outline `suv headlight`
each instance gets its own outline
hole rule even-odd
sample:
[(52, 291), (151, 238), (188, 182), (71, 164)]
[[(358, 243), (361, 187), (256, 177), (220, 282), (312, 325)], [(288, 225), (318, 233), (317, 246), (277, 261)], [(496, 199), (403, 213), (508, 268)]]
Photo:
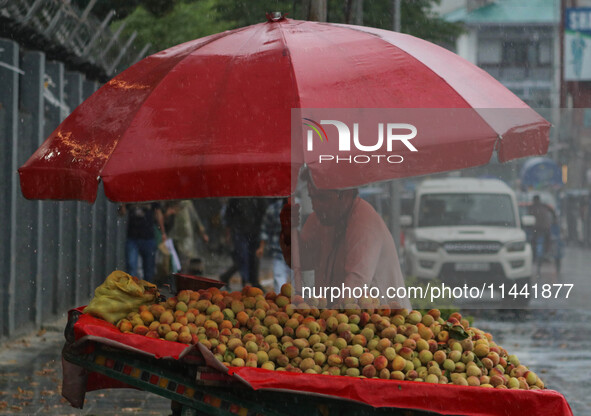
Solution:
[(438, 249), (440, 244), (434, 241), (430, 240), (417, 240), (416, 245), (416, 247), (418, 251), (427, 252), (436, 252)]
[(505, 244), (505, 249), (506, 247), (507, 252), (515, 252), (524, 251), (526, 247), (526, 242), (524, 241), (514, 241)]

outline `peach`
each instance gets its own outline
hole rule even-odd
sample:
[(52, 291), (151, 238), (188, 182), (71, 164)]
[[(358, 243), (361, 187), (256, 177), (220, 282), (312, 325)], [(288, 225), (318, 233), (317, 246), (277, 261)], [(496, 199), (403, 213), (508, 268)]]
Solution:
[(156, 330), (149, 330), (145, 335), (146, 337), (151, 338), (157, 339), (161, 337), (160, 336)]
[(490, 377), (490, 384), (494, 387), (496, 387), (500, 385), (504, 385), (505, 383), (505, 379), (502, 377), (498, 375), (493, 375), (495, 376)]
[(352, 367), (346, 368), (345, 375), (353, 377), (358, 377), (360, 376), (360, 372), (358, 368)]
[(369, 364), (364, 366), (361, 373), (362, 375), (368, 378), (372, 378), (376, 377), (377, 373), (377, 371), (375, 367), (373, 365)]
[(477, 344), (474, 348), (473, 352), (478, 358), (482, 358), (488, 355), (490, 351), (488, 345), (484, 344)]
[(414, 310), (410, 312), (406, 318), (406, 322), (411, 323), (409, 324), (415, 325), (422, 321), (422, 316), (420, 312), (416, 310)]
[(378, 372), (387, 367), (388, 365), (388, 361), (386, 357), (381, 355), (374, 359), (373, 364), (376, 369)]
[[(437, 350), (433, 355), (433, 359), (440, 365), (447, 359), (447, 355), (446, 355), (445, 351), (441, 350)], [(424, 315), (427, 316), (431, 316), (429, 315)]]
[(389, 360), (387, 361), (391, 361), (394, 360), (397, 355), (397, 354), (394, 348), (392, 347), (388, 347), (381, 353)]
[(385, 369), (380, 370), (378, 374), (378, 378), (383, 379), (389, 379), (390, 377), (390, 372), (387, 368), (383, 368)]
[[(402, 344), (403, 347), (410, 348), (411, 350), (415, 350), (417, 346), (416, 340), (408, 338)], [(427, 346), (428, 348), (428, 345)]]
[(157, 331), (160, 336), (161, 337), (165, 337), (166, 334), (171, 331), (171, 328), (169, 324), (160, 324), (157, 330)]
[(170, 331), (166, 333), (164, 338), (169, 341), (176, 342), (179, 334), (177, 332), (170, 330), (172, 331)]
[(192, 335), (191, 333), (186, 331), (183, 331), (178, 334), (178, 336), (177, 341), (182, 343), (189, 344), (191, 343), (192, 339)]
[(144, 325), (135, 325), (133, 329), (133, 333), (141, 335), (146, 335), (149, 331), (148, 327), (147, 327)]
[(344, 363), (348, 368), (355, 368), (359, 367), (359, 359), (356, 357), (350, 356), (345, 358)]
[(413, 352), (410, 348), (404, 347), (402, 348), (401, 348), (398, 354), (403, 358), (407, 360), (411, 360), (413, 357)]
[(402, 356), (398, 355), (391, 361), (390, 368), (394, 371), (400, 371), (404, 370), (407, 365), (407, 361)]
[[(397, 334), (397, 330), (395, 326), (390, 326), (388, 327), (383, 329), (380, 333), (380, 337), (382, 338), (386, 338), (392, 341), (394, 340), (394, 339)], [(367, 340), (373, 338), (373, 332), (372, 330), (371, 335), (372, 336), (367, 336)], [(362, 332), (363, 335), (363, 332), (365, 329)]]
[(401, 381), (405, 379), (405, 374), (401, 371), (392, 371), (390, 374), (390, 379), (394, 380), (398, 380)]
[(350, 355), (355, 357), (359, 357), (364, 353), (364, 349), (361, 345), (357, 344), (356, 345), (352, 345), (350, 348)]
[(122, 332), (130, 332), (133, 330), (134, 326), (129, 320), (125, 319), (121, 319), (117, 324), (117, 328)]
[(381, 352), (383, 351), (387, 348), (392, 346), (392, 342), (390, 339), (386, 338), (381, 338), (383, 339), (380, 339), (377, 346), (376, 347), (377, 350)]
[(375, 356), (374, 358), (373, 354), (367, 352), (362, 354), (358, 357), (359, 359), (360, 366), (365, 367), (365, 366), (373, 363)]
[(339, 366), (343, 364), (343, 360), (341, 356), (336, 354), (332, 354), (328, 356), (327, 361), (328, 365), (332, 367), (335, 366)]
[(159, 320), (161, 324), (172, 324), (175, 320), (173, 315), (171, 311), (167, 310), (166, 309), (160, 316)]

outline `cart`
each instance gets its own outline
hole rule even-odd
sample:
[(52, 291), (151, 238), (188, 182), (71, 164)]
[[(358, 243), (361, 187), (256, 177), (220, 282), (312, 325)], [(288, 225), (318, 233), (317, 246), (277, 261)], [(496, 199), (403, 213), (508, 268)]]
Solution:
[(89, 341), (78, 345), (74, 340), (74, 326), (82, 314), (79, 310), (71, 312), (65, 333), (67, 341), (62, 352), (63, 360), (86, 370), (87, 382), (94, 387), (130, 387), (153, 393), (171, 400), (173, 414), (185, 416), (202, 415), (268, 415), (272, 416), (291, 415), (369, 415), (434, 416), (440, 413), (415, 410), (388, 408), (375, 408), (359, 403), (332, 398), (276, 391), (271, 392), (252, 390), (237, 378), (208, 367), (204, 357), (194, 351), (177, 360), (173, 359), (159, 359), (120, 348), (98, 341)]
[(83, 313), (81, 307), (70, 311), (65, 333), (66, 341), (62, 354), (64, 381), (62, 393), (74, 407), (82, 408), (86, 392), (106, 388), (134, 388), (153, 393), (171, 400), (173, 415), (319, 415), (385, 415), (424, 416), (447, 415), (502, 415), (506, 416), (529, 414), (555, 416), (572, 414), (569, 405), (560, 393), (550, 390), (505, 390), (403, 381), (284, 372), (245, 367), (224, 367), (202, 344), (189, 345), (122, 332), (110, 323)]

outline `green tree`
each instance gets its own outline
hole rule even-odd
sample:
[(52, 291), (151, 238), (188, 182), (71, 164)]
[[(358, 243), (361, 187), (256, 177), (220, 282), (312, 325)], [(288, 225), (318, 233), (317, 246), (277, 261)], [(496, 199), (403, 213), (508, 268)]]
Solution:
[[(140, 0), (128, 0), (124, 1), (118, 0), (102, 0), (96, 2), (92, 8), (91, 13), (101, 20), (103, 20), (111, 10), (116, 10), (115, 19), (119, 20), (123, 19), (133, 12), (140, 2)], [(72, 3), (81, 10), (85, 10), (91, 0), (73, 0)]]
[[(117, 13), (127, 16), (113, 24), (114, 29), (125, 20), (126, 24), (124, 34), (128, 36), (134, 31), (138, 31), (138, 40), (151, 43), (153, 52), (190, 40), (226, 30), (264, 22), (266, 12), (279, 11), (295, 19), (306, 19), (310, 0), (176, 0), (172, 1), (160, 0), (132, 0), (128, 2), (104, 0), (115, 8), (120, 3), (123, 11)], [(441, 0), (401, 0), (401, 31), (440, 44), (451, 44), (462, 31), (462, 25), (446, 22), (432, 12), (430, 8)], [(363, 0), (363, 25), (391, 30), (393, 23), (393, 0)], [(328, 0), (327, 22), (345, 23), (350, 18), (350, 0)], [(129, 3), (135, 4), (135, 9), (129, 13)], [(82, 2), (89, 0), (76, 0)]]
[[(179, 0), (127, 0), (123, 1), (119, 0), (99, 0), (93, 6), (92, 13), (100, 19), (103, 20), (112, 9), (116, 11), (115, 19), (119, 20), (123, 19), (133, 12), (140, 4), (148, 11), (154, 15), (160, 17), (165, 15), (174, 9)], [(71, 2), (81, 10), (84, 10), (90, 2), (90, 0), (74, 0)]]
[(266, 20), (265, 13), (278, 11), (288, 15), (289, 18), (298, 19), (304, 19), (304, 6), (302, 0), (251, 0), (247, 1), (225, 0), (217, 0), (217, 8), (222, 18), (230, 20), (236, 23), (237, 27), (241, 27), (263, 22)]
[[(181, 43), (236, 27), (236, 22), (221, 15), (217, 8), (217, 0), (200, 0), (192, 2), (179, 2), (167, 12), (162, 13), (162, 9), (155, 8), (149, 9), (143, 4), (136, 7), (134, 11), (125, 18), (114, 23), (111, 28), (115, 29), (125, 21), (124, 35), (128, 36), (136, 30), (138, 41), (152, 44), (151, 51), (153, 52), (165, 49)], [(154, 14), (154, 10), (159, 10), (158, 14)]]
[[(451, 44), (463, 32), (463, 25), (456, 23), (451, 23), (444, 20), (432, 11), (432, 6), (440, 3), (440, 0), (403, 0), (401, 3), (401, 32), (409, 34), (439, 44)], [(364, 0), (364, 25), (374, 27), (390, 30), (393, 28), (393, 0)]]
[[(461, 24), (447, 22), (432, 11), (432, 6), (440, 3), (440, 0), (401, 0), (401, 32), (408, 34), (439, 44), (452, 44), (464, 29)], [(363, 0), (363, 22), (364, 26), (374, 27), (393, 31), (393, 0)], [(350, 2), (342, 0), (330, 0), (328, 8), (328, 21), (335, 22), (346, 22), (347, 7), (350, 6)]]

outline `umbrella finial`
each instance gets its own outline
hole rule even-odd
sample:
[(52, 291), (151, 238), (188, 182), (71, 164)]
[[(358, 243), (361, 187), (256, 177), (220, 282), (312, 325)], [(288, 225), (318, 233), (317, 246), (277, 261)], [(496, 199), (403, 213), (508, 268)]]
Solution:
[(266, 13), (267, 20), (270, 22), (275, 22), (279, 21), (284, 20), (286, 15), (283, 15), (282, 12), (278, 11), (273, 11), (275, 12), (270, 12)]

